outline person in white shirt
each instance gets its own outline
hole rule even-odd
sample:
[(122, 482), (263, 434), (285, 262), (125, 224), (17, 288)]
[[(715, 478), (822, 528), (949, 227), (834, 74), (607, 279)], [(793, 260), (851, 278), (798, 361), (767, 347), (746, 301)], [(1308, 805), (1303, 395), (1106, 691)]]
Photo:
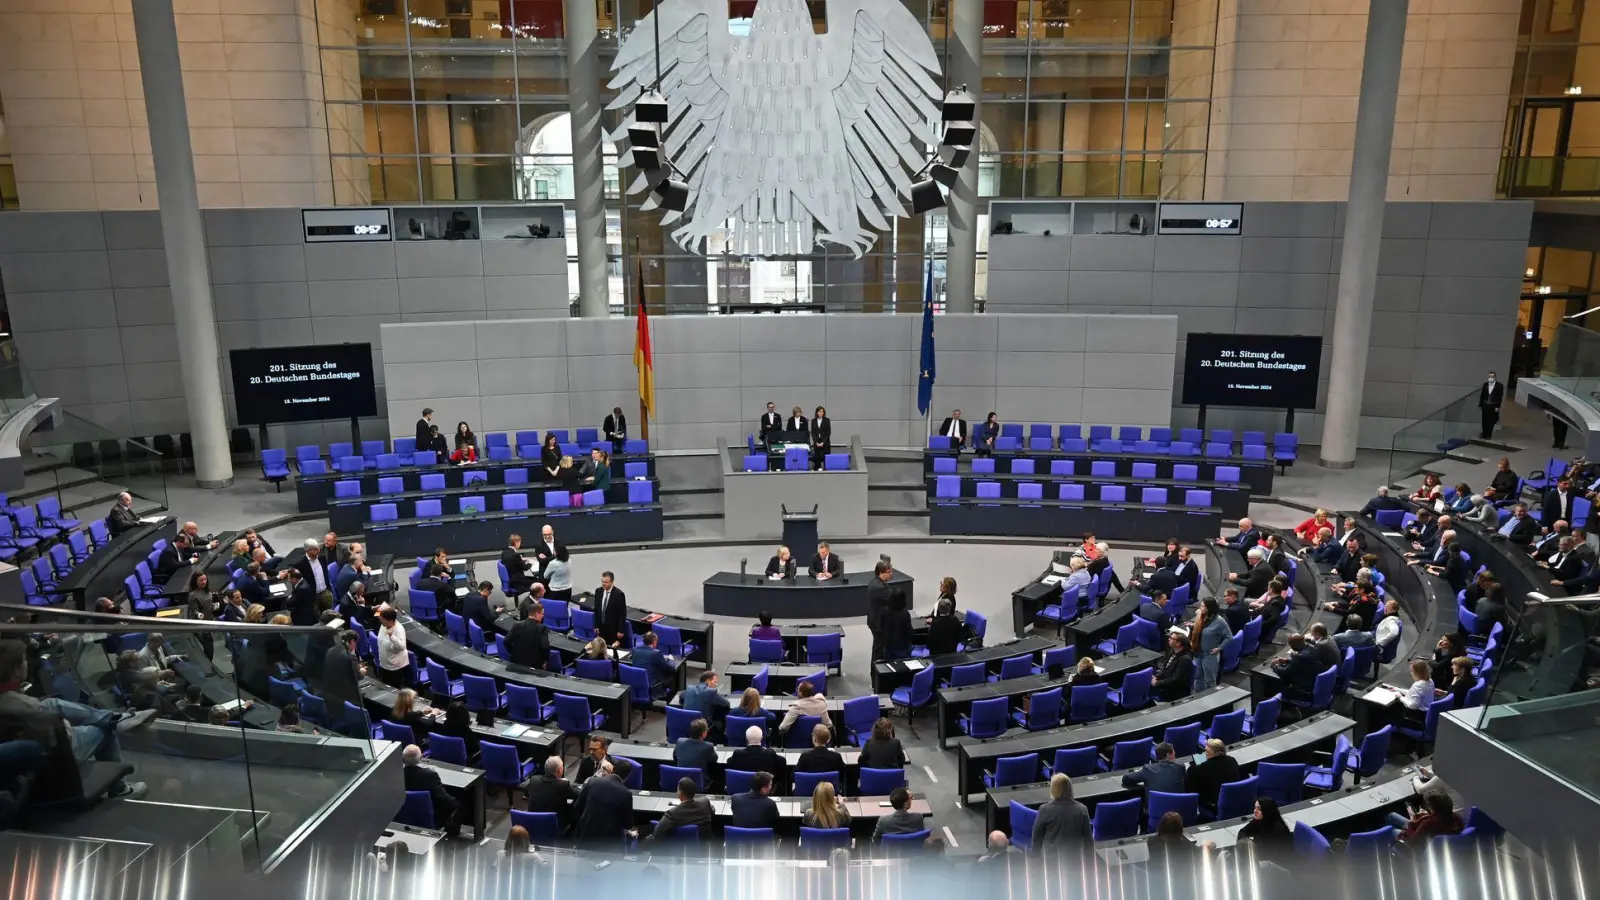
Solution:
[(405, 687), (410, 662), (405, 631), (399, 624), (396, 612), (392, 607), (384, 606), (379, 613), (379, 626), (377, 638), (378, 650), (379, 677), (387, 685), (397, 688)]
[(1410, 671), (1414, 681), (1401, 699), (1402, 704), (1408, 709), (1425, 712), (1435, 699), (1436, 691), (1428, 662), (1424, 660), (1414, 660), (1410, 665)]
[(1334, 636), (1334, 641), (1342, 653), (1344, 649), (1355, 646), (1375, 646), (1385, 649), (1397, 640), (1401, 632), (1401, 623), (1398, 614), (1398, 601), (1391, 599), (1384, 605), (1384, 614), (1372, 631), (1360, 631), (1360, 616), (1350, 616), (1346, 623), (1355, 625)]
[(814, 716), (822, 718), (825, 724), (828, 718), (828, 709), (827, 698), (822, 694), (817, 692), (810, 681), (801, 681), (797, 687), (797, 697), (789, 706), (779, 728), (779, 734), (786, 734), (791, 726), (802, 716)]

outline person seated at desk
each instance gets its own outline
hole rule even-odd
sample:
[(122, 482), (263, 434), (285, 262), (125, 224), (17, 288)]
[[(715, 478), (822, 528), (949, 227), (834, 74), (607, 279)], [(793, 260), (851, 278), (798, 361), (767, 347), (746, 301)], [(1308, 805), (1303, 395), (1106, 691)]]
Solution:
[(817, 551), (810, 563), (808, 571), (810, 575), (820, 581), (837, 577), (843, 573), (843, 565), (841, 557), (832, 554), (828, 543), (822, 541), (818, 546)]
[(1376, 513), (1380, 511), (1403, 510), (1407, 508), (1405, 502), (1389, 495), (1389, 487), (1381, 484), (1376, 490), (1375, 495), (1360, 509), (1359, 514), (1367, 518), (1375, 518)]
[(1351, 616), (1346, 619), (1344, 630), (1334, 636), (1333, 640), (1342, 655), (1344, 649), (1357, 646), (1376, 646), (1381, 650), (1390, 646), (1400, 637), (1401, 629), (1398, 600), (1390, 599), (1384, 604), (1384, 614), (1370, 630), (1363, 628), (1364, 623), (1359, 617)]
[(758, 620), (759, 624), (752, 627), (748, 636), (753, 640), (782, 640), (782, 631), (776, 626), (772, 625), (772, 618), (769, 612), (763, 610), (759, 613)]
[(434, 717), (423, 710), (416, 692), (409, 688), (401, 688), (398, 692), (388, 717), (393, 722), (410, 727), (417, 738), (425, 741), (436, 721)]
[(1322, 528), (1313, 536), (1311, 546), (1302, 549), (1302, 553), (1310, 561), (1320, 566), (1330, 566), (1337, 563), (1344, 549), (1333, 540), (1333, 532), (1331, 528)]
[(1124, 586), (1115, 570), (1111, 568), (1112, 561), (1109, 555), (1109, 545), (1103, 541), (1096, 541), (1096, 554), (1089, 558), (1086, 571), (1092, 578), (1098, 579), (1104, 571), (1110, 571), (1110, 586), (1118, 591), (1119, 595), (1125, 590)]
[(1461, 481), (1454, 486), (1455, 496), (1445, 504), (1445, 510), (1451, 513), (1457, 514), (1469, 512), (1473, 509), (1472, 492), (1470, 486)]
[(1426, 471), (1422, 482), (1416, 491), (1412, 492), (1408, 499), (1413, 503), (1427, 507), (1431, 507), (1435, 499), (1442, 496), (1443, 488), (1441, 478), (1435, 473)]
[(1517, 503), (1513, 508), (1512, 514), (1495, 532), (1512, 543), (1524, 546), (1530, 544), (1539, 532), (1539, 525), (1528, 513), (1528, 506), (1524, 503)]
[[(1244, 629), (1253, 617), (1253, 612), (1249, 604), (1241, 600), (1238, 588), (1230, 585), (1223, 592), (1220, 602), (1221, 613), (1227, 622), (1231, 631), (1236, 633)], [(1265, 617), (1262, 624), (1265, 625)]]
[(210, 705), (205, 699), (202, 686), (198, 684), (187, 685), (184, 698), (175, 704), (175, 713), (182, 720), (195, 723), (204, 723), (208, 721), (208, 709)]
[(504, 612), (504, 607), (492, 604), (490, 599), (494, 588), (490, 581), (485, 580), (476, 585), (476, 591), (467, 595), (462, 602), (462, 617), (469, 622), (476, 622), (488, 637), (495, 633), (495, 622), (498, 615)]
[(651, 630), (641, 636), (641, 644), (632, 649), (629, 664), (645, 670), (650, 681), (652, 696), (662, 700), (669, 696), (676, 681), (676, 667), (671, 657), (659, 650), (659, 637)]
[(849, 828), (852, 817), (842, 798), (838, 797), (832, 781), (820, 781), (813, 790), (811, 806), (805, 809), (802, 815), (802, 826), (823, 829)]
[(1331, 532), (1332, 524), (1329, 518), (1329, 514), (1326, 509), (1318, 508), (1311, 517), (1303, 521), (1293, 529), (1293, 533), (1300, 540), (1307, 543), (1311, 542), (1316, 534), (1325, 528)]
[(1236, 550), (1242, 554), (1258, 544), (1260, 537), (1260, 533), (1249, 518), (1241, 518), (1238, 523), (1238, 532), (1231, 538), (1215, 538), (1215, 543), (1226, 548)]
[(589, 462), (585, 467), (584, 475), (580, 482), (580, 486), (586, 491), (592, 490), (607, 491), (610, 487), (612, 478), (610, 456), (605, 450), (597, 447), (591, 450)]
[(1267, 550), (1258, 546), (1249, 549), (1246, 555), (1248, 569), (1243, 576), (1233, 572), (1228, 573), (1227, 580), (1240, 585), (1243, 596), (1250, 598), (1260, 597), (1264, 595), (1270, 582), (1277, 574), (1271, 565), (1267, 563)]
[(728, 699), (719, 692), (720, 676), (716, 670), (708, 669), (700, 675), (698, 683), (683, 692), (680, 703), (683, 708), (695, 710), (710, 723), (720, 723), (728, 713), (730, 706)]
[(579, 762), (575, 778), (575, 784), (581, 785), (594, 776), (602, 771), (604, 767), (612, 765), (614, 761), (609, 756), (610, 739), (599, 735), (590, 735), (588, 743), (588, 750)]
[(1070, 683), (1072, 687), (1085, 686), (1104, 683), (1104, 677), (1096, 668), (1093, 657), (1085, 656), (1079, 658), (1074, 671), (1073, 677)]
[(1156, 624), (1160, 631), (1165, 632), (1173, 623), (1166, 609), (1168, 601), (1168, 593), (1158, 590), (1153, 590), (1149, 595), (1151, 599), (1142, 601), (1137, 610), (1138, 616)]
[(584, 785), (573, 804), (574, 841), (580, 845), (600, 847), (612, 852), (617, 847), (619, 839), (626, 834), (634, 833), (633, 793), (624, 783), (633, 770), (633, 764), (624, 757), (604, 761), (591, 778), (580, 778), (579, 783)]
[(801, 716), (812, 716), (827, 720), (829, 716), (827, 700), (823, 694), (817, 693), (814, 685), (808, 680), (803, 680), (798, 683), (796, 690), (796, 698), (790, 703), (778, 730), (783, 737)]
[(422, 765), (423, 757), (421, 748), (412, 743), (402, 750), (404, 785), (405, 791), (426, 791), (431, 797), (435, 823), (442, 829), (447, 839), (460, 839), (459, 814), (462, 806), (446, 789), (438, 772)]
[[(955, 615), (955, 604), (953, 598), (946, 597), (940, 599), (936, 605), (935, 612), (929, 623), (927, 638), (927, 647), (930, 657), (956, 653), (968, 630), (963, 620)], [(946, 578), (951, 582), (953, 588), (953, 579)]]
[(1172, 701), (1191, 695), (1194, 676), (1194, 664), (1186, 634), (1176, 629), (1168, 632), (1167, 651), (1159, 662), (1152, 684), (1153, 692), (1164, 701)]
[(911, 658), (912, 652), (912, 628), (910, 616), (903, 593), (895, 592), (889, 598), (887, 610), (880, 615), (879, 626), (883, 648), (883, 659), (890, 660)]
[[(472, 727), (472, 717), (465, 700), (457, 699), (450, 702), (442, 721), (432, 729), (434, 733), (460, 738), (465, 742), (469, 758), (476, 758), (479, 753), (479, 739)], [(480, 723), (486, 726), (493, 724), (493, 712), (481, 714)]]
[(1412, 660), (1409, 671), (1414, 681), (1401, 698), (1401, 703), (1410, 710), (1425, 712), (1432, 702), (1445, 692), (1436, 688), (1432, 678), (1430, 664), (1424, 660)]
[(578, 787), (564, 778), (564, 762), (558, 753), (546, 759), (541, 770), (528, 778), (522, 786), (527, 799), (527, 811), (537, 813), (551, 813), (557, 816), (561, 834), (566, 834), (572, 824), (572, 806), (578, 795)]
[(1428, 564), (1423, 567), (1432, 574), (1443, 579), (1450, 587), (1451, 591), (1463, 591), (1467, 585), (1468, 566), (1461, 558), (1461, 548), (1459, 542), (1454, 539), (1455, 531), (1445, 532), (1441, 542), (1443, 557), (1436, 563)]
[(751, 724), (745, 731), (746, 745), (733, 751), (726, 765), (726, 770), (769, 773), (786, 784), (787, 765), (783, 756), (777, 751), (763, 745), (766, 733), (759, 727)]
[(923, 831), (926, 827), (924, 814), (910, 812), (909, 808), (913, 798), (911, 793), (905, 786), (893, 788), (890, 797), (890, 803), (892, 810), (888, 815), (880, 816), (875, 826), (872, 838), (873, 842), (880, 842), (885, 834), (912, 834)]
[(1222, 785), (1242, 780), (1243, 776), (1236, 760), (1226, 753), (1226, 745), (1222, 740), (1213, 738), (1206, 741), (1204, 748), (1205, 759), (1197, 764), (1191, 763), (1185, 778), (1185, 789), (1191, 793), (1198, 793), (1201, 807), (1215, 808)]
[(760, 718), (765, 720), (766, 725), (765, 731), (770, 731), (777, 721), (776, 713), (766, 710), (763, 705), (763, 697), (754, 686), (745, 689), (741, 695), (741, 700), (737, 705), (731, 708), (729, 714), (749, 718)]
[(1185, 791), (1186, 777), (1184, 766), (1176, 761), (1175, 749), (1171, 743), (1163, 742), (1154, 747), (1155, 760), (1136, 770), (1122, 774), (1121, 781), (1124, 788), (1132, 789), (1143, 786), (1147, 793), (1151, 791), (1171, 793), (1181, 793)]
[(110, 533), (114, 538), (141, 525), (139, 517), (132, 509), (132, 496), (127, 492), (122, 492), (107, 515), (106, 520)]
[(711, 838), (714, 818), (713, 806), (708, 798), (697, 796), (698, 788), (693, 778), (683, 777), (677, 783), (678, 804), (670, 808), (660, 817), (649, 839), (657, 841), (675, 838), (678, 829), (692, 826), (698, 829), (700, 840), (705, 841)]
[(247, 540), (241, 538), (233, 542), (231, 549), (231, 555), (229, 563), (230, 568), (235, 569), (242, 568), (251, 561), (253, 552)]
[(763, 445), (770, 445), (777, 437), (781, 436), (783, 421), (782, 416), (776, 412), (775, 403), (769, 401), (758, 423), (758, 441)]
[(831, 452), (831, 420), (827, 417), (825, 407), (819, 406), (814, 409), (814, 416), (810, 424), (809, 441), (812, 452), (812, 466), (814, 470), (822, 469), (825, 456)]
[[(549, 628), (544, 623), (545, 612), (543, 604), (537, 600), (528, 600), (525, 605), (523, 616), (511, 627), (504, 640), (507, 662), (532, 669), (543, 670), (548, 666), (550, 646)], [(634, 658), (639, 659), (636, 652)]]
[(793, 406), (791, 416), (785, 423), (786, 438), (793, 439), (797, 437), (802, 441), (809, 443), (809, 422), (803, 415), (801, 407)]
[(674, 745), (673, 754), (674, 766), (700, 769), (708, 785), (710, 785), (717, 758), (717, 747), (705, 740), (709, 732), (709, 724), (704, 718), (696, 718), (690, 723), (688, 736), (680, 738)]
[(1333, 565), (1330, 574), (1337, 576), (1341, 583), (1353, 583), (1356, 579), (1357, 574), (1362, 565), (1363, 552), (1358, 542), (1352, 537), (1345, 541), (1344, 546), (1339, 557)]
[(1559, 518), (1542, 536), (1528, 546), (1528, 555), (1542, 562), (1559, 551), (1561, 538), (1565, 536), (1571, 532), (1569, 521)]
[(996, 412), (991, 411), (987, 416), (983, 425), (979, 427), (973, 443), (975, 456), (980, 457), (988, 457), (992, 456), (994, 448), (1000, 434), (1001, 428)]
[(792, 558), (789, 548), (785, 546), (778, 546), (776, 555), (770, 558), (765, 571), (768, 580), (793, 580), (796, 575), (796, 561)]
[(1412, 815), (1408, 818), (1398, 813), (1388, 813), (1387, 823), (1400, 831), (1399, 841), (1417, 847), (1424, 846), (1435, 837), (1460, 834), (1464, 829), (1461, 818), (1455, 813), (1450, 795), (1442, 790), (1433, 790), (1424, 794), (1422, 807), (1413, 806), (1409, 808)]
[(584, 649), (580, 653), (577, 659), (593, 661), (605, 661), (611, 664), (611, 677), (616, 678), (615, 659), (612, 653), (612, 649), (603, 638), (597, 636), (584, 645)]
[(475, 463), (478, 459), (478, 453), (477, 438), (466, 421), (460, 421), (455, 434), (455, 448), (450, 456), (450, 460), (458, 464)]
[(417, 451), (434, 452), (436, 463), (442, 463), (451, 456), (448, 444), (437, 424), (430, 424), (426, 437), (418, 442)]
[(364, 628), (371, 630), (377, 627), (377, 615), (366, 597), (366, 584), (357, 580), (342, 597), (336, 609), (340, 618), (360, 624)]
[(1471, 500), (1473, 505), (1470, 511), (1458, 514), (1463, 521), (1469, 521), (1488, 529), (1494, 529), (1499, 525), (1498, 510), (1494, 501), (1494, 493), (1492, 488), (1487, 490), (1482, 494), (1473, 494)]
[(171, 578), (181, 567), (195, 563), (198, 558), (191, 551), (188, 536), (180, 532), (158, 555), (157, 563), (151, 574), (153, 579), (159, 583)]
[(272, 577), (280, 573), (283, 560), (278, 557), (270, 555), (268, 550), (262, 547), (258, 547), (251, 551), (250, 561), (255, 563), (261, 571)]
[(1436, 643), (1429, 665), (1430, 677), (1436, 687), (1442, 690), (1448, 688), (1453, 679), (1453, 662), (1455, 658), (1465, 654), (1466, 641), (1458, 632), (1446, 632)]
[(433, 593), (438, 607), (441, 611), (448, 610), (453, 612), (458, 609), (454, 587), (445, 575), (443, 568), (437, 563), (429, 562), (427, 566), (426, 573), (417, 583), (417, 590)]
[(1271, 533), (1263, 538), (1262, 547), (1266, 555), (1264, 559), (1270, 569), (1279, 575), (1286, 577), (1290, 574), (1288, 555), (1283, 545), (1283, 539), (1279, 534)]
[(338, 567), (333, 583), (333, 593), (335, 597), (342, 597), (349, 592), (353, 584), (366, 581), (371, 576), (371, 569), (366, 563), (364, 555), (360, 553), (353, 553), (350, 557), (349, 562)]
[(627, 437), (627, 421), (621, 407), (614, 407), (613, 411), (604, 418), (602, 428), (602, 435), (612, 443), (612, 453), (623, 453)]
[(538, 474), (539, 480), (549, 482), (558, 480), (563, 456), (559, 443), (554, 433), (547, 433), (540, 451), (540, 467), (534, 471)]
[(186, 536), (191, 551), (196, 553), (214, 550), (220, 543), (209, 535), (202, 535), (196, 522), (192, 521), (186, 521), (179, 530), (180, 535)]
[(950, 437), (954, 448), (958, 451), (968, 443), (968, 424), (961, 418), (961, 410), (955, 408), (950, 416), (943, 420), (936, 434), (938, 435)]
[(1287, 691), (1292, 691), (1302, 696), (1310, 696), (1316, 678), (1324, 669), (1318, 667), (1315, 651), (1302, 633), (1292, 633), (1287, 638), (1287, 656), (1276, 658), (1270, 661), (1270, 666), (1283, 679)]
[(1087, 598), (1094, 576), (1088, 571), (1092, 561), (1082, 556), (1074, 555), (1068, 561), (1068, 573), (1062, 580), (1060, 585), (1064, 594), (1075, 587), (1079, 591), (1080, 604)]
[(1576, 552), (1576, 539), (1570, 534), (1561, 537), (1556, 551), (1538, 564), (1550, 570), (1551, 584), (1560, 584), (1578, 577), (1583, 571), (1584, 561)]
[(1467, 656), (1460, 656), (1453, 659), (1451, 663), (1452, 680), (1447, 690), (1453, 701), (1450, 709), (1461, 709), (1466, 708), (1466, 698), (1469, 691), (1476, 686), (1477, 680), (1473, 671), (1473, 660)]
[(886, 717), (880, 717), (875, 722), (870, 736), (862, 747), (858, 762), (862, 767), (887, 769), (904, 768), (908, 761), (901, 743), (895, 736), (892, 722)]
[(771, 797), (775, 776), (763, 770), (755, 770), (748, 792), (730, 796), (732, 818), (730, 826), (740, 828), (762, 828), (775, 829), (779, 826), (781, 819), (777, 804)]

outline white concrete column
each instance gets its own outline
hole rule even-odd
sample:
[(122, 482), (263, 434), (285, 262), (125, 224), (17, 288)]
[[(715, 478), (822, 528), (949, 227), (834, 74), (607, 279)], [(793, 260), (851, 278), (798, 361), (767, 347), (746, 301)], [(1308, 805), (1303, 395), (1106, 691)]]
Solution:
[[(977, 246), (977, 191), (980, 137), (975, 135), (972, 148), (957, 184), (950, 192), (946, 210), (948, 218), (948, 245), (946, 267), (946, 311), (953, 313), (972, 313), (975, 307), (976, 260)], [(976, 126), (981, 122), (983, 85), (981, 74), (983, 15), (982, 0), (953, 0), (949, 5), (949, 26), (951, 32), (946, 63), (949, 83), (953, 88), (964, 85), (975, 101), (973, 121)]]
[(1355, 461), (1384, 217), (1391, 150), (1408, 11), (1408, 0), (1371, 0), (1366, 37), (1349, 194), (1346, 208), (1327, 397), (1320, 450), (1322, 466), (1332, 468), (1353, 468)]
[(178, 348), (194, 451), (197, 482), (201, 488), (226, 488), (233, 479), (226, 413), (223, 401), (216, 325), (201, 216), (198, 200), (172, 0), (133, 0), (132, 10), (160, 208), (160, 215)]
[(579, 285), (579, 312), (584, 317), (605, 317), (609, 314), (608, 293), (602, 117), (603, 106), (599, 81), (602, 70), (598, 56), (597, 18), (594, 0), (564, 0), (563, 8), (568, 57), (568, 84), (574, 171), (574, 204)]

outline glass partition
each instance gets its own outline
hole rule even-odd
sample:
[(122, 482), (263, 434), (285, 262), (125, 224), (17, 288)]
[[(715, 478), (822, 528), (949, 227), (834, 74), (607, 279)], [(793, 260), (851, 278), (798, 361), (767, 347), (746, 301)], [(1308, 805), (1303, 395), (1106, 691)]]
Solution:
[(1391, 443), (1389, 483), (1399, 482), (1415, 474), (1425, 466), (1443, 457), (1452, 450), (1465, 444), (1481, 431), (1481, 417), (1477, 402), (1477, 390), (1475, 389), (1442, 408), (1409, 424), (1395, 433)]
[(1540, 378), (1571, 393), (1592, 406), (1600, 409), (1600, 333), (1571, 323), (1563, 323), (1556, 330), (1555, 335), (1540, 371)]
[(0, 712), (0, 742), (32, 737), (49, 748), (35, 774), (29, 812), (100, 792), (136, 792), (146, 801), (183, 807), (172, 812), (210, 852), (237, 853), (244, 872), (269, 870), (277, 854), (287, 852), (376, 760), (355, 674), (331, 675), (324, 667), (337, 633), (329, 628), (216, 623), (82, 614), (46, 608), (0, 606), (1, 661), (27, 660), (22, 692), (33, 699), (37, 712), (21, 717)]
[(70, 510), (87, 503), (95, 516), (102, 515), (116, 494), (124, 490), (133, 495), (135, 512), (142, 516), (168, 509), (167, 472), (182, 471), (193, 451), (167, 434), (152, 438), (122, 437), (94, 422), (63, 412), (52, 426), (35, 430), (24, 442), (24, 452), (40, 459), (40, 465), (30, 466), (29, 479), (43, 486), (54, 486), (64, 509)]

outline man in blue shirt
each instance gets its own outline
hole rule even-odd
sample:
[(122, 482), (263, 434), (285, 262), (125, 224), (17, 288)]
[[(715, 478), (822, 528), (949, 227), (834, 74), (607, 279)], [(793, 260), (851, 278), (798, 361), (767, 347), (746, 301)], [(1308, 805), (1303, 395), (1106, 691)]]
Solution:
[(658, 649), (659, 639), (653, 631), (644, 633), (641, 646), (634, 648), (631, 654), (631, 663), (647, 672), (651, 685), (652, 694), (659, 698), (666, 698), (670, 692), (670, 685), (676, 679), (676, 667), (669, 657)]
[(1232, 538), (1227, 539), (1219, 538), (1215, 539), (1216, 543), (1222, 546), (1236, 550), (1242, 554), (1252, 547), (1256, 545), (1260, 538), (1260, 532), (1255, 529), (1250, 519), (1241, 517), (1238, 524), (1238, 533)]
[(721, 721), (726, 715), (731, 705), (728, 699), (719, 693), (718, 688), (720, 681), (719, 674), (714, 670), (708, 669), (699, 677), (699, 683), (689, 688), (683, 693), (681, 704), (683, 708), (696, 710), (709, 723)]

